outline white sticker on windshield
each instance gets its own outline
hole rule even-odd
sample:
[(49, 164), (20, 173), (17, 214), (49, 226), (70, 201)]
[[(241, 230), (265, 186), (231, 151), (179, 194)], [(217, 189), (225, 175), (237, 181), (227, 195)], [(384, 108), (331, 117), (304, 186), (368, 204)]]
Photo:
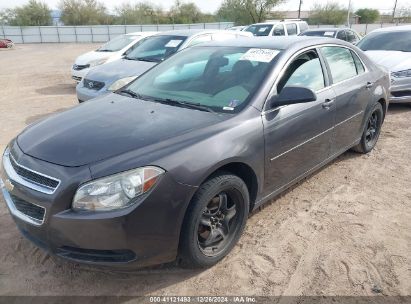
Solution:
[(266, 31), (268, 27), (263, 27), (259, 29), (258, 32), (265, 32)]
[(324, 36), (329, 36), (333, 37), (334, 36), (334, 32), (324, 32)]
[(164, 46), (166, 47), (173, 48), (179, 46), (181, 44), (182, 40), (171, 40)]
[(279, 52), (278, 50), (266, 49), (252, 48), (247, 51), (247, 52), (243, 54), (239, 60), (245, 60), (261, 62), (270, 62)]

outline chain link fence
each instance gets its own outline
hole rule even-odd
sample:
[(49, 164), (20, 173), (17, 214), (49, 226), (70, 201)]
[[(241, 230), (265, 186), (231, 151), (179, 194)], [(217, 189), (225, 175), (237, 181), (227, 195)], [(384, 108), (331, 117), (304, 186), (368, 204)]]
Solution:
[(53, 43), (76, 42), (105, 42), (119, 35), (129, 33), (151, 31), (162, 31), (188, 29), (226, 29), (234, 25), (232, 22), (219, 22), (217, 23), (178, 24), (139, 25), (109, 25), (87, 26), (31, 26), (27, 27), (15, 26), (0, 26), (0, 38), (7, 38), (16, 43)]

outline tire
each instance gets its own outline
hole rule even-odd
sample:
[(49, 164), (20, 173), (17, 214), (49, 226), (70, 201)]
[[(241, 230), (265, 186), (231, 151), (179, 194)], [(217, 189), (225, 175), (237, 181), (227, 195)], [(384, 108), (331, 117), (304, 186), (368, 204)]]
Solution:
[(244, 228), (248, 217), (249, 207), (249, 194), (247, 186), (242, 179), (237, 176), (224, 172), (219, 172), (201, 185), (194, 196), (188, 208), (183, 224), (180, 242), (180, 265), (187, 268), (200, 268), (212, 266), (226, 256), (232, 249), (238, 241)]
[(368, 116), (366, 121), (361, 139), (359, 144), (353, 147), (352, 150), (356, 152), (365, 154), (370, 152), (375, 146), (378, 140), (381, 130), (383, 119), (383, 111), (381, 103), (376, 103), (373, 107)]

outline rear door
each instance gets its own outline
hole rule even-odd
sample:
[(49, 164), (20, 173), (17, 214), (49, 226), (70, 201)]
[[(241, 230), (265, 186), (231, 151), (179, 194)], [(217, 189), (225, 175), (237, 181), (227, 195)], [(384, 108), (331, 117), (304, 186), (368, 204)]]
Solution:
[(332, 152), (337, 153), (349, 148), (360, 138), (362, 129), (362, 121), (365, 109), (371, 97), (370, 90), (374, 84), (367, 82), (369, 76), (365, 66), (354, 52), (349, 48), (341, 46), (325, 46), (320, 49), (329, 67), (330, 76), (336, 96), (336, 123), (334, 131)]
[(280, 190), (294, 180), (323, 162), (329, 157), (331, 146), (332, 133), (335, 115), (334, 90), (328, 86), (328, 78), (324, 63), (319, 57), (317, 50), (313, 48), (300, 54), (291, 61), (284, 69), (283, 75), (279, 80), (274, 89), (277, 94), (286, 86), (301, 86), (309, 88), (316, 92), (317, 100), (312, 102), (299, 104), (289, 105), (274, 109), (267, 109), (263, 116), (265, 143), (265, 191), (267, 195)]

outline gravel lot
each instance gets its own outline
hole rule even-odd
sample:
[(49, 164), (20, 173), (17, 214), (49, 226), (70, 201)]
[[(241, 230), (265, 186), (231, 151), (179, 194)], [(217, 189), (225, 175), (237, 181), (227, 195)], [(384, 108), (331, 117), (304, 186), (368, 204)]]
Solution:
[[(53, 258), (34, 246), (20, 235), (7, 211), (4, 201), (0, 198), (0, 295), (239, 295), (411, 295), (411, 106), (391, 105), (378, 145), (368, 156), (348, 152), (250, 217), (243, 237), (230, 255), (213, 268), (200, 271), (184, 270), (169, 266), (124, 273), (97, 270)], [(75, 86), (70, 77), (70, 67), (77, 55), (97, 47), (91, 44), (46, 44), (42, 45), (18, 45), (15, 50), (0, 51), (0, 82), (1, 86), (0, 105), (0, 150), (28, 124), (47, 115), (76, 105)]]

